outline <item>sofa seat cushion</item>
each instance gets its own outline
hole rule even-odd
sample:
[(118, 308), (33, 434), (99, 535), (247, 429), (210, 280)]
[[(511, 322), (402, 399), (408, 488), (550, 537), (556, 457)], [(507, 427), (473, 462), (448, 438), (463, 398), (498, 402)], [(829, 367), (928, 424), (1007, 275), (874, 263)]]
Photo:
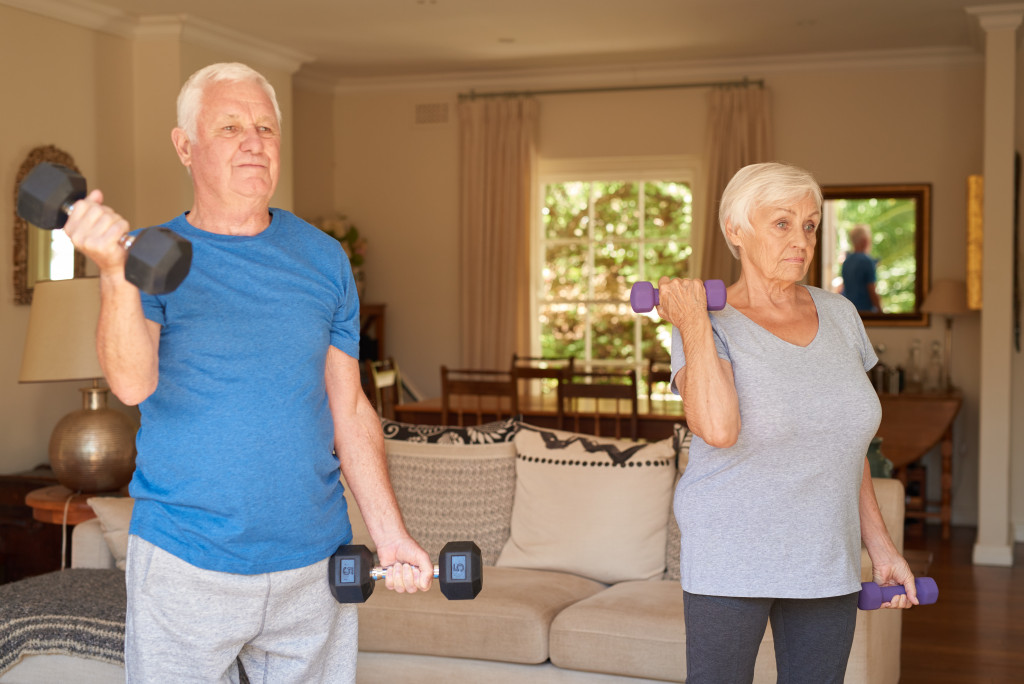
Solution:
[[(683, 590), (678, 582), (665, 580), (619, 583), (562, 611), (551, 626), (550, 660), (561, 668), (648, 678), (683, 683), (686, 675), (686, 640), (683, 609)], [(770, 627), (766, 629), (758, 657), (758, 667), (767, 670), (774, 669), (774, 649)]]
[(545, 662), (549, 655), (549, 632), (552, 621), (564, 608), (601, 591), (605, 585), (575, 575), (510, 568), (484, 567), (482, 592), (474, 600), (450, 601), (444, 598), (436, 580), (428, 593), (400, 594), (379, 587), (359, 609), (359, 645), (361, 651), (399, 653), (468, 658), (529, 664)]

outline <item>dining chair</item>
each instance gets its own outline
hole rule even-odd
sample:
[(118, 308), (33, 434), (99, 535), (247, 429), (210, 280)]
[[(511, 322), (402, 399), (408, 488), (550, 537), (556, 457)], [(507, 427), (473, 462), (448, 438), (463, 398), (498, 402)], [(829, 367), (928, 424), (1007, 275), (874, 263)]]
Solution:
[(557, 386), (564, 374), (574, 372), (574, 357), (546, 357), (524, 356), (513, 354), (512, 361), (512, 372), (516, 379), (521, 405), (524, 397), (533, 396), (538, 397), (548, 393), (556, 392)]
[[(574, 371), (571, 375), (567, 373), (558, 386), (557, 408), (559, 429), (569, 429), (576, 432), (590, 432), (595, 435), (602, 436), (602, 426), (611, 423), (613, 427), (614, 437), (636, 439), (638, 431), (638, 392), (636, 371), (632, 369), (627, 371)], [(627, 427), (624, 435), (624, 423)]]
[[(516, 416), (518, 412), (518, 396), (515, 377), (510, 370), (470, 369), (452, 369), (442, 365), (441, 370), (442, 401), (442, 425), (478, 425), (493, 420)], [(475, 419), (476, 423), (466, 423), (467, 417)], [(457, 423), (450, 422), (453, 417), (457, 418)]]
[(393, 358), (389, 357), (381, 361), (369, 360), (364, 362), (371, 381), (374, 405), (380, 417), (395, 420), (395, 407), (402, 402), (402, 377), (397, 363)]
[(671, 386), (672, 378), (670, 361), (651, 358), (648, 361), (648, 367), (646, 375), (646, 380), (648, 401), (651, 402), (655, 385), (667, 384), (669, 387), (663, 388), (658, 394), (671, 393)]

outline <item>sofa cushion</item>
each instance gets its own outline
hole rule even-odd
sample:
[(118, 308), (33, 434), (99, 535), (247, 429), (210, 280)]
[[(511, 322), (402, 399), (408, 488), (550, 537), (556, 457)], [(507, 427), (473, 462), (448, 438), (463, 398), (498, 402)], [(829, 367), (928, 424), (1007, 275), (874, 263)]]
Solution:
[(435, 564), (445, 542), (459, 540), (472, 540), (480, 547), (484, 564), (494, 565), (510, 533), (515, 477), (515, 446), (510, 442), (468, 444), (462, 443), (437, 444), (394, 440), (385, 441), (392, 486), (410, 534), (429, 552)]
[(101, 526), (104, 539), (115, 561), (115, 566), (122, 571), (126, 569), (126, 559), (129, 530), (134, 504), (134, 499), (129, 497), (91, 497), (86, 501), (96, 514)]
[(444, 598), (436, 581), (428, 592), (401, 594), (380, 588), (372, 594), (366, 603), (359, 605), (359, 646), (361, 651), (370, 651), (468, 658), (530, 664), (544, 662), (549, 656), (550, 623), (565, 607), (603, 590), (602, 584), (573, 575), (508, 568), (484, 567), (482, 592), (473, 600), (451, 601)]
[(677, 466), (671, 439), (649, 444), (600, 438), (521, 424), (513, 440), (517, 450), (515, 496), (512, 513), (511, 535), (498, 560), (498, 566), (540, 569), (573, 573), (605, 583), (660, 577), (665, 569), (666, 535), (672, 487)]
[(518, 427), (518, 421), (513, 418), (479, 425), (467, 427), (411, 424), (385, 419), (380, 420), (385, 439), (415, 442), (446, 444), (482, 444), (511, 441)]
[[(623, 582), (570, 606), (560, 613), (551, 626), (550, 656), (552, 663), (562, 668), (624, 675), (676, 682), (685, 682), (686, 670), (685, 654), (686, 642), (683, 608), (683, 590), (677, 581), (660, 580), (643, 582)], [(762, 674), (772, 671), (770, 679), (759, 676), (756, 681), (774, 681), (774, 646), (769, 625), (762, 640), (755, 668)]]

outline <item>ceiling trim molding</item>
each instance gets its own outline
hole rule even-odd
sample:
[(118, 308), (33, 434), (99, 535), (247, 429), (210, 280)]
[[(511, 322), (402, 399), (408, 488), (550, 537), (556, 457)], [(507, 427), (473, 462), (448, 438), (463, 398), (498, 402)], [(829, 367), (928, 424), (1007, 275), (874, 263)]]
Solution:
[(734, 78), (738, 75), (754, 79), (773, 74), (800, 71), (845, 70), (888, 68), (921, 68), (948, 65), (983, 64), (984, 55), (971, 48), (932, 48), (887, 51), (828, 53), (781, 57), (743, 58), (688, 62), (656, 62), (627, 65), (503, 71), (458, 72), (387, 77), (361, 77), (341, 78), (336, 81), (335, 92), (339, 94), (404, 90), (475, 90), (482, 91), (570, 87), (636, 85), (663, 83), (663, 81)]
[(87, 0), (0, 0), (1, 4), (91, 30), (98, 31), (133, 40), (160, 39), (174, 38), (186, 43), (223, 51), (227, 49), (252, 64), (285, 70), (292, 75), (305, 63), (314, 61), (314, 57), (270, 42), (261, 40), (223, 26), (185, 14), (173, 15), (154, 15), (139, 17)]

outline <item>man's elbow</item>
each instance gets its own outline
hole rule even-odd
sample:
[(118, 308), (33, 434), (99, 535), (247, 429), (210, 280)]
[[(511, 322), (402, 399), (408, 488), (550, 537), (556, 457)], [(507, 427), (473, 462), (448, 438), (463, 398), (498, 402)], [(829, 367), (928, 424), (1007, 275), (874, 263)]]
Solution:
[(126, 406), (135, 406), (140, 404), (152, 395), (156, 388), (156, 382), (148, 383), (128, 383), (110, 382), (110, 388), (112, 393)]

